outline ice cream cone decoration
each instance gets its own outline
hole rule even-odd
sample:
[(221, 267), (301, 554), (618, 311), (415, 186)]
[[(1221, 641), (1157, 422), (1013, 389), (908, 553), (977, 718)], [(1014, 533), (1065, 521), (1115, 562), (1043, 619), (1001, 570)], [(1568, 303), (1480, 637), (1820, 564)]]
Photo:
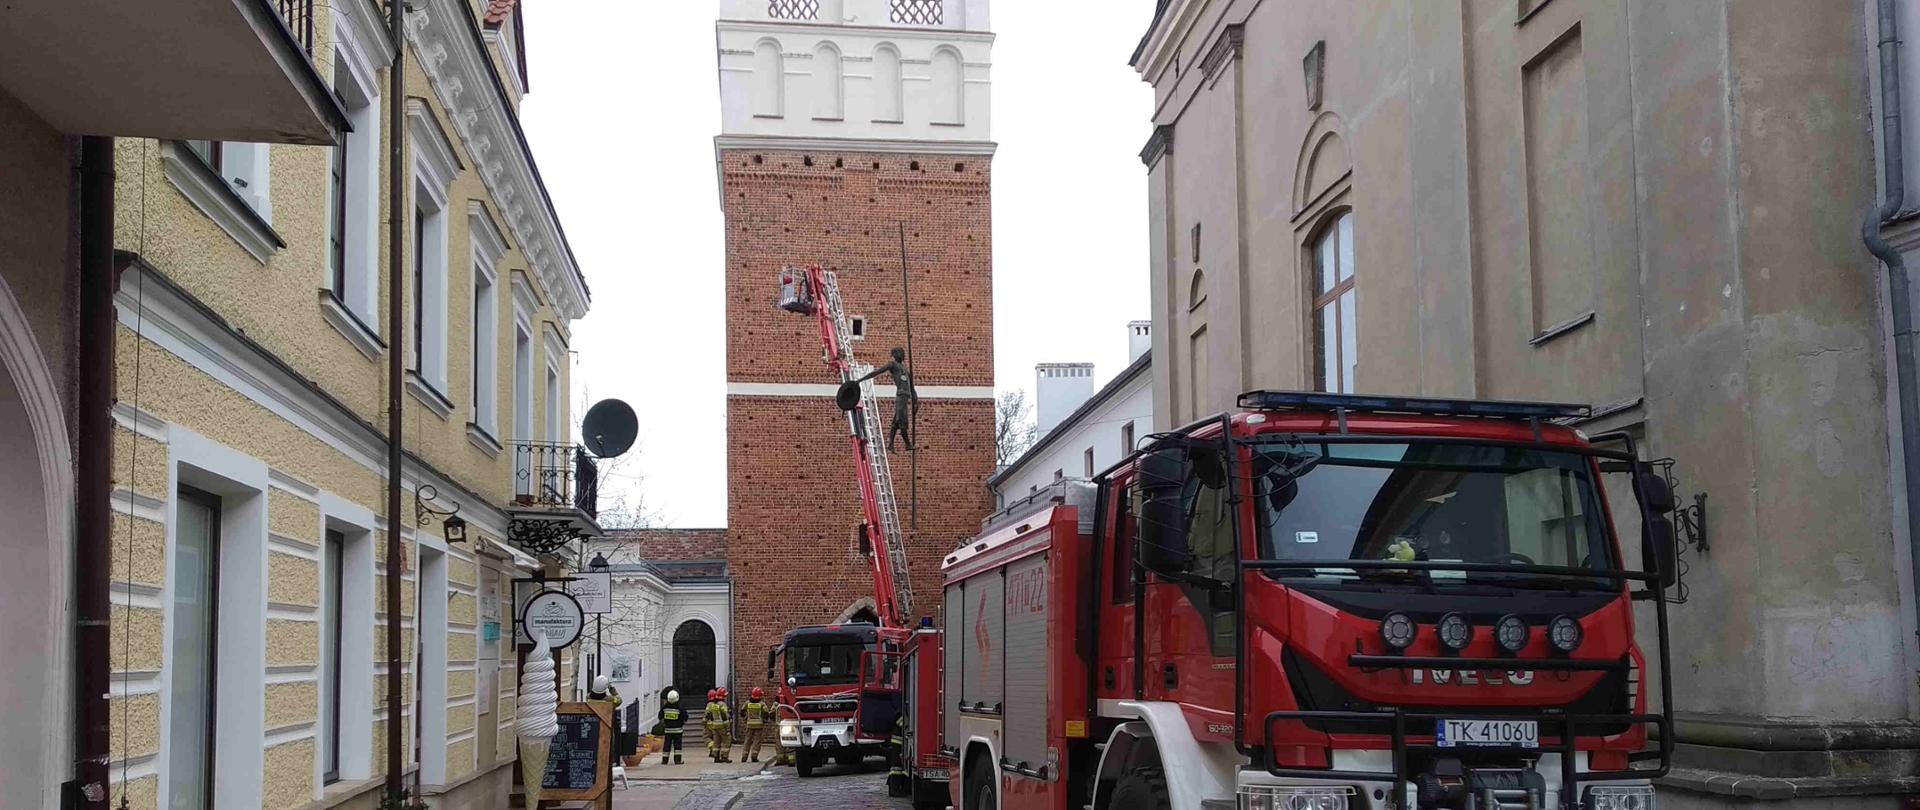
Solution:
[(520, 752), (520, 763), (527, 808), (537, 807), (552, 740), (559, 732), (557, 713), (559, 702), (550, 644), (545, 634), (539, 634), (522, 670), (517, 704), (517, 734)]

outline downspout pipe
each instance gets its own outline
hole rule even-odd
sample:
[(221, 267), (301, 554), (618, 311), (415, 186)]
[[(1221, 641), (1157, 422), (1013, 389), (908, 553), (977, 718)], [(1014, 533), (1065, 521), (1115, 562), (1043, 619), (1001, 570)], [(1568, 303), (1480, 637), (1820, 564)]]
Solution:
[(116, 328), (114, 246), (115, 193), (114, 138), (91, 136), (81, 138), (79, 177), (79, 297), (77, 423), (74, 582), (75, 624), (74, 701), (74, 807), (102, 810), (107, 807), (110, 748), (109, 690), (110, 666), (111, 489)]
[(1888, 266), (1892, 328), (1902, 442), (1911, 577), (1915, 588), (1916, 627), (1920, 629), (1920, 383), (1915, 354), (1910, 280), (1902, 254), (1884, 239), (1882, 224), (1897, 215), (1904, 205), (1904, 161), (1898, 25), (1895, 0), (1877, 0), (1878, 44), (1882, 121), (1884, 200), (1870, 210), (1863, 226), (1863, 241), (1870, 252)]
[(386, 768), (384, 788), (392, 808), (404, 806), (403, 755), (408, 749), (402, 731), (402, 696), (406, 690), (402, 674), (401, 573), (404, 569), (404, 549), (399, 535), (402, 525), (403, 403), (404, 289), (404, 255), (406, 182), (409, 174), (405, 160), (406, 124), (405, 40), (403, 28), (404, 0), (389, 0), (389, 39), (393, 49), (387, 104), (390, 114), (387, 136), (389, 144), (388, 247), (388, 407), (386, 482), (387, 487), (385, 579), (387, 688), (386, 693)]

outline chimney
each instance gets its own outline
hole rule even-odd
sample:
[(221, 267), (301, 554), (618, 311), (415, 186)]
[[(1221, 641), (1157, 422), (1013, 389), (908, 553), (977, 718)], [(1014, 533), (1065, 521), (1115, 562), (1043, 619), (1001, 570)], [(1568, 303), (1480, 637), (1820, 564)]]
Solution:
[(1036, 426), (1038, 434), (1043, 436), (1094, 395), (1093, 363), (1041, 363), (1036, 366)]
[(1128, 323), (1128, 332), (1129, 362), (1137, 360), (1151, 350), (1151, 330), (1152, 322), (1147, 320), (1136, 320)]

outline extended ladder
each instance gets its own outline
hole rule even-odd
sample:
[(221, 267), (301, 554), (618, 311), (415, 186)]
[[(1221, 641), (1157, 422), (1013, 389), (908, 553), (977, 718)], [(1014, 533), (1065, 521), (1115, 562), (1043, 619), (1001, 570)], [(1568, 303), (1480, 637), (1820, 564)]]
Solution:
[[(867, 552), (873, 571), (876, 600), (882, 627), (904, 628), (913, 608), (905, 542), (898, 515), (897, 498), (883, 441), (884, 434), (871, 379), (859, 384), (859, 397), (846, 412), (862, 502), (865, 534), (870, 545), (877, 541), (879, 546)], [(836, 275), (817, 266), (786, 268), (782, 273), (779, 306), (792, 312), (815, 315), (819, 328), (824, 362), (836, 372), (843, 386), (869, 374), (873, 368), (854, 358), (851, 327), (845, 313)]]

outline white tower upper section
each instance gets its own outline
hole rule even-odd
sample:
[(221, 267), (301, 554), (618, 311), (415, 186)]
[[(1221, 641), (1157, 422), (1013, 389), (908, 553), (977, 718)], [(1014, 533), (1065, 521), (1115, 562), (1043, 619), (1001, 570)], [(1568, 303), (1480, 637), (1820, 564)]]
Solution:
[(716, 24), (722, 116), (721, 147), (796, 139), (868, 142), (850, 147), (973, 153), (990, 153), (990, 73), (993, 36), (989, 29), (989, 0), (720, 0), (720, 17)]

